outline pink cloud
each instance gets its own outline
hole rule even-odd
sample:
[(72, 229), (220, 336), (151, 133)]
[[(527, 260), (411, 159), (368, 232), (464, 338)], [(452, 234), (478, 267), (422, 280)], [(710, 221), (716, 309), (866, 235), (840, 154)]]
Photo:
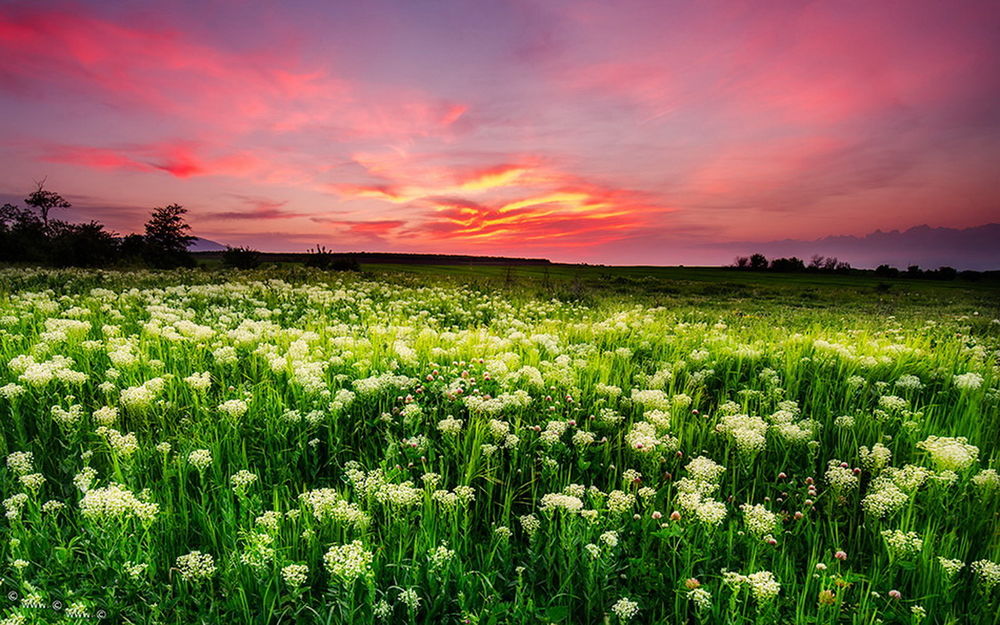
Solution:
[(285, 209), (288, 201), (277, 201), (266, 198), (237, 195), (234, 197), (239, 200), (243, 206), (241, 210), (216, 211), (204, 213), (205, 216), (211, 219), (238, 220), (254, 221), (259, 220), (278, 220), (291, 219), (310, 216), (309, 214)]
[(434, 14), (353, 4), (338, 9), (211, 4), (197, 17), (167, 4), (142, 6), (79, 0), (72, 4), (7, 3), (0, 11), (0, 120), (0, 192), (9, 193), (34, 177), (50, 174), (61, 192), (107, 198), (110, 206), (153, 206), (171, 197), (191, 208), (193, 221), (225, 234), (221, 220), (234, 220), (239, 236), (376, 244), (384, 249), (478, 251), (558, 248), (581, 259), (609, 248), (655, 259), (671, 237), (704, 241), (807, 237), (920, 224), (968, 226), (992, 219), (998, 201), (990, 165), (997, 160), (1000, 131), (994, 109), (1000, 89), (1000, 60), (988, 2), (852, 2), (837, 4), (787, 2), (597, 3), (455, 5), (453, 21), (471, 27), (467, 36), (443, 36)]
[(83, 13), (31, 7), (0, 14), (0, 77), (7, 82), (41, 88), (51, 85), (108, 98), (126, 110), (178, 116), (206, 125), (212, 132), (251, 132), (262, 128), (279, 134), (312, 127), (340, 133), (347, 137), (381, 137), (397, 139), (446, 132), (467, 110), (467, 105), (388, 85), (378, 87), (378, 99), (365, 92), (368, 87), (338, 76), (326, 67), (305, 67), (295, 56), (276, 54), (274, 50), (237, 53), (194, 40), (181, 31), (126, 26)]

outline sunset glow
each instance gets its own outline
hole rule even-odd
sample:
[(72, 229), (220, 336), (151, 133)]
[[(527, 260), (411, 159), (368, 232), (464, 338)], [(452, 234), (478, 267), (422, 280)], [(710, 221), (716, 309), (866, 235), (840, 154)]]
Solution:
[(461, 2), (287, 3), (7, 2), (0, 11), (0, 201), (19, 201), (41, 177), (75, 205), (67, 219), (97, 219), (119, 233), (137, 231), (153, 206), (184, 204), (196, 235), (223, 243), (276, 251), (300, 251), (320, 243), (335, 249), (541, 256), (563, 261), (657, 264), (715, 262), (728, 257), (727, 243), (851, 235), (923, 225), (965, 228), (1000, 220), (1000, 191), (994, 181), (1000, 158), (1000, 49), (995, 2)]

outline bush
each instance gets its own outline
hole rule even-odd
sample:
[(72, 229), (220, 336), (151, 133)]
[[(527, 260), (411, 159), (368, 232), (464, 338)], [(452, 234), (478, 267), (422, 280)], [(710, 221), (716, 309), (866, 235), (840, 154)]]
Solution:
[(305, 262), (305, 266), (323, 270), (342, 271), (360, 271), (360, 265), (356, 258), (351, 256), (341, 256), (328, 251), (325, 247), (317, 245), (316, 250), (311, 250)]
[(222, 263), (227, 267), (243, 270), (247, 270), (257, 268), (261, 263), (260, 252), (248, 247), (227, 247), (222, 256)]
[(318, 245), (314, 250), (310, 250), (307, 258), (304, 263), (306, 267), (316, 268), (324, 270), (328, 269), (333, 260), (333, 254), (327, 250), (322, 246)]

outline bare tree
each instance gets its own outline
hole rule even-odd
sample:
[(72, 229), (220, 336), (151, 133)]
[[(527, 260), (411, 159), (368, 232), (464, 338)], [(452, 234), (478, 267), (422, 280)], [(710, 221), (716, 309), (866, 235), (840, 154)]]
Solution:
[(60, 195), (54, 192), (46, 190), (44, 186), (46, 178), (41, 181), (36, 181), (37, 189), (28, 196), (24, 201), (29, 206), (37, 209), (42, 220), (45, 230), (49, 231), (49, 211), (54, 208), (70, 208), (71, 204)]

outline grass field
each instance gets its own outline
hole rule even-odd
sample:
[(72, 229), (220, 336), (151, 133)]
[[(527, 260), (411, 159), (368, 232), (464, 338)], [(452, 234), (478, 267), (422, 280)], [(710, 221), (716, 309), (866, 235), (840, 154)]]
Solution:
[(1000, 622), (1000, 289), (995, 282), (882, 281), (868, 277), (758, 274), (696, 268), (366, 266), (360, 274), (320, 273), (293, 266), (246, 273), (201, 270), (168, 274), (0, 269), (0, 484), (6, 514), (0, 546), (1, 623), (92, 622), (99, 613), (119, 623), (545, 623), (990, 624)]

